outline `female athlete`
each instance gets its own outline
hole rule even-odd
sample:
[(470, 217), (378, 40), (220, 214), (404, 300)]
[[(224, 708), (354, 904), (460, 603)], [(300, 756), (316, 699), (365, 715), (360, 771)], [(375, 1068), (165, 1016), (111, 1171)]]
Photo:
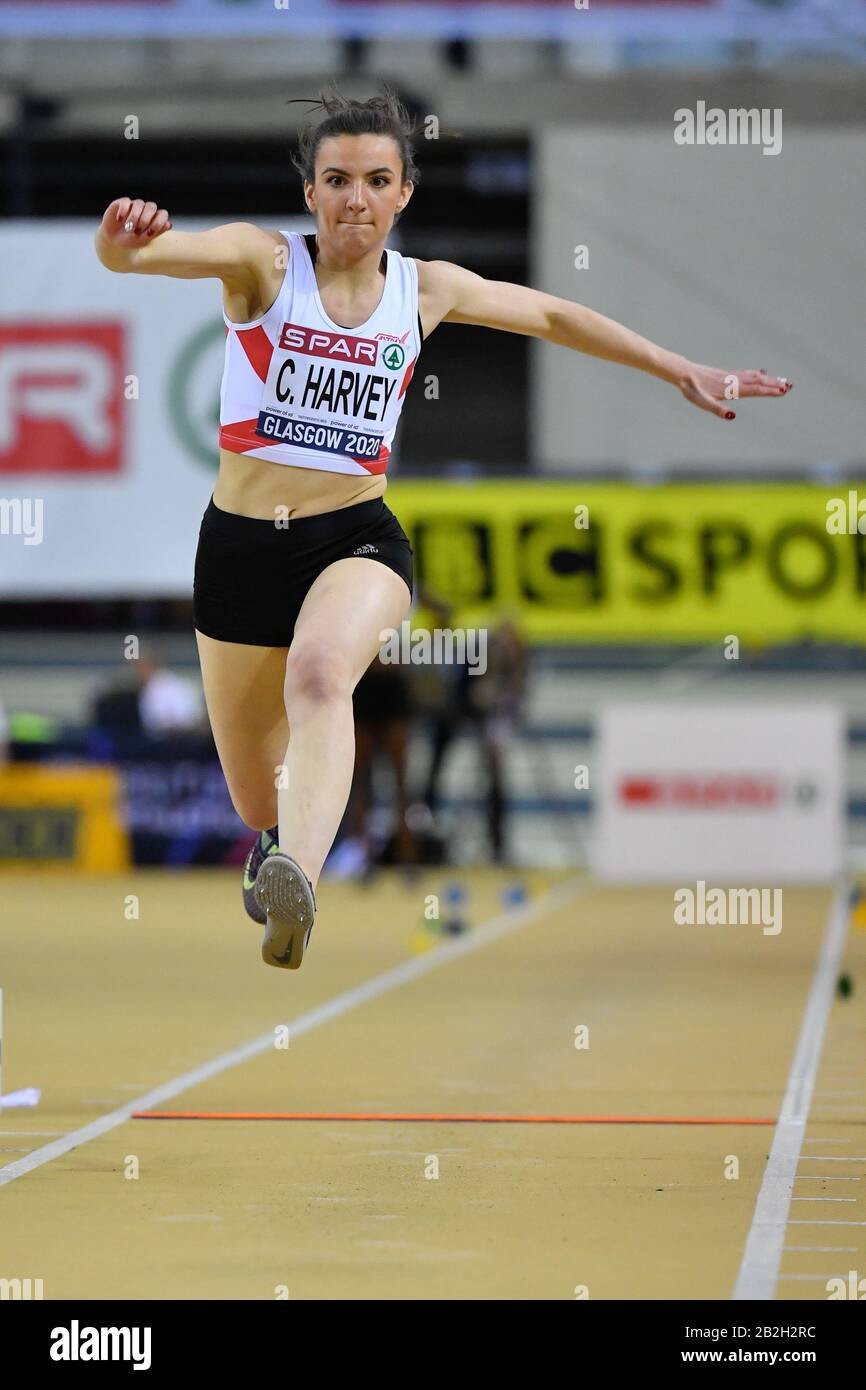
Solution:
[(791, 385), (760, 370), (726, 371), (691, 362), (578, 303), (509, 282), (490, 281), (452, 262), (418, 260), (384, 248), (418, 181), (407, 111), (387, 85), (382, 96), (361, 102), (322, 92), (323, 120), (302, 130), (295, 159), (316, 235), (267, 230), (241, 221), (194, 234), (173, 230), (168, 212), (151, 201), (122, 197), (109, 204), (96, 235), (97, 255), (110, 271), (221, 280), (226, 339), (220, 401), (219, 476), (201, 525), (195, 564), (194, 621), (209, 719), (232, 801), (243, 822), (260, 832), (244, 865), (243, 898), (248, 913), (265, 927), (262, 958), (272, 966), (295, 969), (302, 963), (316, 912), (315, 888), (348, 801), (354, 766), (353, 689), (380, 647), (384, 630), (398, 630), (412, 600), (412, 550), (403, 529), (383, 500), (389, 449), (422, 343), (442, 321), (479, 325), (533, 337), (647, 372), (672, 385), (692, 404), (723, 419), (733, 419), (725, 386), (736, 377), (738, 396), (783, 396)]

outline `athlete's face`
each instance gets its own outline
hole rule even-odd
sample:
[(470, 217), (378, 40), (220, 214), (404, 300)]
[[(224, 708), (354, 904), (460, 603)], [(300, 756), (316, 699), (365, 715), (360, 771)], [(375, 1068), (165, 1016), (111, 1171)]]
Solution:
[(401, 163), (398, 145), (392, 137), (366, 134), (332, 136), (322, 141), (317, 153), (314, 185), (304, 181), (306, 203), (317, 219), (319, 234), (338, 249), (361, 255), (388, 237), (396, 214), (406, 206), (413, 191), (412, 182), (401, 183)]

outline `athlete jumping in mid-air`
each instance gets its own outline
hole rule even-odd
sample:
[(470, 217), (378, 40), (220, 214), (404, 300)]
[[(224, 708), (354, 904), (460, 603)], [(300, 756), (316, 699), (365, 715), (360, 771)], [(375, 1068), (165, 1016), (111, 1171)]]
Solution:
[(227, 337), (221, 390), (218, 480), (201, 525), (195, 566), (194, 621), (210, 723), (233, 804), (246, 825), (260, 832), (245, 863), (243, 894), (248, 913), (265, 927), (262, 956), (272, 966), (299, 968), (314, 924), (316, 884), (347, 805), (354, 767), (353, 689), (381, 645), (382, 630), (399, 629), (412, 600), (412, 551), (405, 533), (383, 499), (390, 446), (423, 340), (444, 320), (523, 334), (645, 371), (676, 387), (689, 402), (722, 418), (733, 419), (725, 385), (735, 376), (740, 397), (785, 395), (791, 384), (762, 370), (729, 371), (696, 364), (582, 305), (509, 282), (490, 281), (454, 263), (416, 260), (384, 247), (418, 180), (407, 112), (387, 86), (384, 95), (362, 103), (322, 93), (323, 121), (301, 131), (295, 165), (302, 174), (304, 198), (318, 229), (310, 237), (236, 222), (195, 234), (173, 231), (168, 212), (152, 202), (122, 197), (109, 204), (95, 238), (98, 257), (112, 271), (221, 280)]

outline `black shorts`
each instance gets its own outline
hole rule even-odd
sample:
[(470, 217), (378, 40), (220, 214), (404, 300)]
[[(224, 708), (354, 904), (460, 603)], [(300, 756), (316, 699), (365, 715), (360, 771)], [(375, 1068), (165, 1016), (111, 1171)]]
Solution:
[(283, 529), (271, 521), (245, 517), (217, 508), (211, 498), (202, 520), (195, 561), (193, 612), (195, 628), (207, 636), (229, 642), (288, 648), (293, 638), (295, 622), (307, 593), (318, 575), (332, 562), (359, 554), (392, 569), (413, 589), (413, 551), (406, 534), (381, 496), (344, 508), (289, 520)]

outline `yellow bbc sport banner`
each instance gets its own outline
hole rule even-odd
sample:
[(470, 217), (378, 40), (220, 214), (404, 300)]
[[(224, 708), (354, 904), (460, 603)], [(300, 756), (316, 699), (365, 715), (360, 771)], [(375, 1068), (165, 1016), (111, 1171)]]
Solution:
[(801, 482), (637, 484), (542, 480), (444, 483), (403, 481), (390, 484), (385, 499), (408, 533), (414, 552), (416, 593), (423, 608), (414, 621), (442, 624), (426, 602), (429, 597), (449, 605), (449, 625), (483, 625), (508, 612), (528, 640), (557, 643), (623, 641), (718, 641), (730, 634), (752, 642), (806, 639), (866, 641), (866, 482), (816, 486)]
[(0, 769), (0, 868), (29, 869), (43, 873), (51, 870), (109, 874), (128, 867), (131, 862), (129, 836), (123, 818), (121, 775), (113, 768), (101, 766), (34, 764), (11, 764)]

